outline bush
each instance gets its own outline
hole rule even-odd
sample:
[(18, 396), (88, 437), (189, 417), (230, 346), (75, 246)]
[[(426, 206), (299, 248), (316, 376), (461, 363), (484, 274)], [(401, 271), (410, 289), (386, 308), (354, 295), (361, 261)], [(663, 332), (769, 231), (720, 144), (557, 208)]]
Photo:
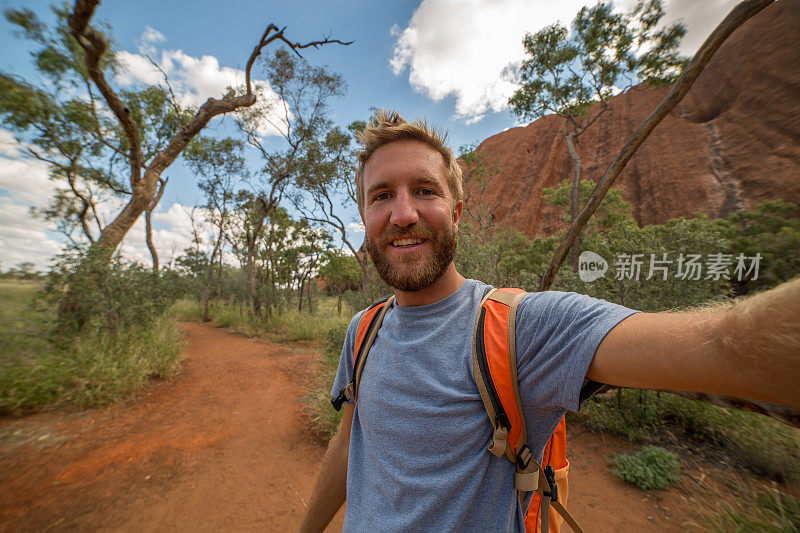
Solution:
[(178, 370), (183, 350), (183, 337), (177, 326), (172, 320), (161, 317), (148, 326), (133, 326), (112, 334), (102, 331), (69, 338), (38, 353), (8, 354), (0, 361), (0, 415), (17, 415), (24, 412), (39, 411), (68, 404), (83, 408), (103, 406), (131, 396), (151, 377), (170, 377)]
[(138, 264), (124, 261), (116, 254), (110, 262), (104, 257), (101, 250), (85, 250), (72, 247), (55, 258), (46, 290), (48, 306), (59, 308), (58, 324), (61, 334), (79, 334), (89, 329), (113, 331), (134, 326), (145, 326), (162, 316), (170, 308), (182, 291), (178, 278), (171, 273), (157, 273)]
[(680, 481), (680, 464), (676, 455), (663, 448), (656, 446), (645, 446), (637, 453), (633, 455), (625, 454), (620, 454), (609, 460), (613, 474), (643, 490), (657, 489), (662, 490)]
[(755, 473), (780, 481), (800, 482), (800, 463), (796, 460), (800, 453), (800, 445), (789, 427), (765, 416), (738, 410), (721, 408), (702, 402), (685, 399), (672, 394), (630, 389), (620, 389), (615, 392), (597, 396), (586, 402), (579, 413), (570, 417), (582, 421), (591, 432), (608, 432), (641, 443), (672, 441), (677, 443), (694, 442), (713, 448), (714, 452), (721, 450), (728, 454), (734, 461)]

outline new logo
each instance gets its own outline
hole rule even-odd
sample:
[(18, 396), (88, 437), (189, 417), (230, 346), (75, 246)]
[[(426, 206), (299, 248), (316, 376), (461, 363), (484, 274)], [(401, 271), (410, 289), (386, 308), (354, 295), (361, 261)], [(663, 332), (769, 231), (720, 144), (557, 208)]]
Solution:
[(579, 276), (582, 281), (588, 283), (596, 280), (604, 276), (608, 269), (608, 263), (603, 257), (591, 251), (584, 251), (580, 254), (578, 264)]

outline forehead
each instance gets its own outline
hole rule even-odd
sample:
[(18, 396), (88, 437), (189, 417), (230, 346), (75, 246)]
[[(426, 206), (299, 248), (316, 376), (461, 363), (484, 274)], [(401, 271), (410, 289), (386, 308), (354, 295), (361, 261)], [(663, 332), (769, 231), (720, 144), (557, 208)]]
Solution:
[(371, 183), (405, 177), (410, 178), (424, 177), (444, 180), (445, 172), (443, 157), (437, 150), (422, 142), (411, 140), (404, 140), (389, 143), (377, 149), (366, 162), (364, 168), (364, 185), (367, 189)]

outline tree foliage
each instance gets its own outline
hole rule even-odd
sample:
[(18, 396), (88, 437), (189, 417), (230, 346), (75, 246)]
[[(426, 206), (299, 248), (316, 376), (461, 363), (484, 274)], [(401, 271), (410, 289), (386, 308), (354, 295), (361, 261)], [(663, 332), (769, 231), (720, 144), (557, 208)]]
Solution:
[(521, 86), (508, 101), (512, 111), (521, 118), (534, 119), (553, 112), (573, 122), (577, 117), (587, 115), (593, 104), (599, 103), (602, 109), (617, 92), (623, 92), (637, 81), (653, 84), (669, 84), (676, 79), (687, 60), (679, 55), (678, 46), (686, 30), (680, 23), (659, 29), (658, 25), (664, 13), (660, 0), (640, 1), (630, 13), (616, 13), (612, 2), (600, 2), (591, 7), (583, 7), (573, 21), (571, 31), (560, 23), (553, 24), (534, 34), (526, 34), (522, 43), (528, 56), (519, 69)]
[[(612, 2), (599, 2), (594, 6), (581, 8), (572, 24), (571, 32), (559, 22), (532, 34), (526, 34), (523, 44), (529, 57), (521, 64), (520, 73), (521, 86), (509, 100), (510, 109), (519, 117), (533, 119), (553, 113), (565, 119), (564, 130), (567, 148), (573, 163), (573, 171), (570, 216), (574, 222), (580, 210), (579, 192), (582, 164), (577, 140), (606, 110), (613, 95), (628, 90), (637, 79), (651, 85), (672, 83), (677, 77), (687, 61), (678, 54), (678, 45), (685, 32), (683, 25), (675, 24), (663, 29), (656, 29), (664, 13), (660, 0), (644, 0), (637, 3), (630, 13), (615, 13)], [(576, 271), (581, 244), (578, 234), (572, 247), (572, 268)]]

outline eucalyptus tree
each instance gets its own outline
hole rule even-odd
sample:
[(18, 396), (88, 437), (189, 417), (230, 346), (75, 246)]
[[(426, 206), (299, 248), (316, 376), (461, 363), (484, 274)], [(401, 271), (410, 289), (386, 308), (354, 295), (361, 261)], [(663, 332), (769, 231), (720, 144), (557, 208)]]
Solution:
[[(519, 71), (521, 86), (508, 101), (512, 111), (520, 118), (535, 119), (551, 113), (563, 118), (566, 144), (573, 166), (570, 217), (574, 221), (580, 208), (579, 186), (582, 168), (578, 139), (608, 108), (609, 102), (615, 95), (628, 90), (633, 84), (641, 82), (652, 85), (671, 84), (679, 76), (687, 61), (677, 50), (686, 29), (680, 22), (662, 28), (659, 24), (664, 14), (661, 0), (639, 1), (630, 13), (614, 12), (613, 2), (602, 2), (581, 9), (572, 23), (571, 31), (560, 23), (553, 24), (534, 34), (526, 34), (522, 42), (528, 57), (522, 64)], [(577, 269), (580, 240), (576, 237), (571, 255), (573, 269)]]
[(353, 121), (344, 131), (338, 127), (332, 127), (323, 138), (314, 140), (299, 163), (296, 184), (297, 194), (292, 196), (294, 206), (306, 219), (328, 227), (338, 234), (342, 242), (349, 250), (363, 273), (368, 266), (366, 255), (362, 253), (348, 235), (348, 230), (353, 220), (346, 213), (347, 208), (355, 209), (357, 205), (355, 182), (355, 175), (358, 165), (357, 154), (358, 148), (356, 135), (366, 127), (365, 121)]
[[(43, 44), (42, 50), (37, 56), (37, 66), (56, 77), (63, 74), (66, 66), (82, 73), (79, 77), (92, 95), (88, 108), (80, 111), (77, 121), (90, 121), (86, 129), (100, 134), (91, 145), (82, 137), (70, 140), (64, 151), (65, 168), (73, 175), (80, 175), (75, 152), (96, 150), (100, 144), (115, 153), (127, 178), (117, 180), (127, 194), (122, 208), (92, 241), (86, 259), (77, 268), (76, 275), (85, 275), (89, 266), (107, 264), (124, 237), (143, 212), (151, 210), (163, 183), (162, 174), (180, 155), (191, 141), (214, 117), (254, 105), (257, 99), (251, 78), (251, 70), (263, 48), (278, 40), (298, 55), (301, 49), (332, 43), (349, 44), (330, 39), (303, 43), (291, 41), (284, 34), (285, 29), (269, 24), (246, 61), (244, 88), (238, 91), (232, 89), (220, 98), (210, 98), (196, 110), (176, 113), (171, 130), (157, 146), (151, 146), (144, 125), (151, 117), (149, 112), (137, 113), (137, 109), (147, 110), (147, 106), (137, 106), (137, 98), (120, 90), (115, 80), (114, 53), (106, 34), (91, 23), (100, 0), (76, 0), (70, 13), (62, 9), (57, 28), (50, 33), (31, 10), (7, 10), (7, 18), (19, 26), (26, 35)], [(57, 117), (63, 114), (71, 118), (73, 108), (82, 108), (77, 98), (68, 99), (69, 105), (40, 106), (37, 102), (48, 90), (4, 74), (2, 78), (4, 99), (13, 91), (12, 102), (33, 106), (39, 111), (34, 115), (15, 114), (21, 106), (10, 108), (4, 104), (2, 115), (12, 114), (11, 125), (36, 135), (42, 133), (40, 126), (53, 123), (54, 109), (58, 109)], [(41, 139), (44, 153), (60, 140), (64, 121), (59, 119)], [(77, 301), (71, 284), (61, 304), (60, 313), (63, 317), (76, 310)], [(88, 203), (87, 213), (92, 210), (92, 197), (80, 201), (81, 213)], [(108, 131), (116, 131), (115, 142), (104, 142)]]
[[(63, 8), (53, 8), (57, 24), (50, 29), (29, 9), (7, 9), (4, 13), (7, 20), (19, 28), (19, 34), (34, 43), (33, 59), (38, 80), (30, 82), (8, 73), (0, 73), (0, 89), (4, 95), (0, 102), (0, 121), (15, 133), (28, 155), (45, 163), (49, 169), (51, 179), (57, 183), (56, 193), (48, 206), (34, 211), (40, 216), (55, 223), (58, 230), (74, 244), (94, 244), (105, 229), (105, 225), (98, 211), (98, 203), (113, 197), (128, 199), (132, 193), (130, 185), (122, 177), (129, 164), (124, 134), (110, 115), (101, 108), (99, 96), (83, 60), (83, 54), (70, 32), (67, 23), (69, 13)], [(121, 91), (128, 112), (142, 133), (143, 161), (149, 161), (162, 148), (188, 115), (176, 106), (164, 88), (151, 86), (135, 91)], [(98, 66), (105, 76), (113, 76), (119, 66), (112, 50)], [(160, 180), (156, 198), (160, 197), (165, 180)], [(150, 245), (155, 264), (157, 260), (154, 247)], [(151, 240), (148, 230), (148, 245)]]
[(247, 176), (242, 142), (231, 138), (218, 139), (199, 136), (189, 145), (184, 153), (184, 158), (189, 166), (199, 177), (198, 185), (205, 196), (206, 202), (203, 207), (206, 220), (214, 229), (217, 234), (211, 238), (213, 245), (206, 274), (206, 281), (202, 299), (204, 321), (210, 321), (210, 298), (215, 264), (218, 263), (218, 293), (222, 274), (222, 249), (225, 236), (229, 230), (231, 210), (234, 202), (234, 196), (241, 180)]
[(255, 315), (260, 317), (265, 309), (268, 314), (272, 306), (258, 290), (258, 270), (256, 264), (259, 243), (266, 233), (267, 242), (274, 237), (275, 222), (280, 216), (280, 203), (292, 193), (309, 168), (307, 163), (329, 134), (333, 124), (328, 115), (329, 99), (344, 95), (345, 85), (340, 75), (332, 73), (321, 67), (313, 67), (302, 58), (281, 49), (259, 63), (274, 95), (272, 99), (264, 98), (259, 103), (237, 114), (237, 122), (249, 144), (261, 157), (263, 166), (254, 173), (251, 180), (251, 190), (240, 195), (239, 202), (242, 212), (237, 225), (240, 230), (237, 241)]

